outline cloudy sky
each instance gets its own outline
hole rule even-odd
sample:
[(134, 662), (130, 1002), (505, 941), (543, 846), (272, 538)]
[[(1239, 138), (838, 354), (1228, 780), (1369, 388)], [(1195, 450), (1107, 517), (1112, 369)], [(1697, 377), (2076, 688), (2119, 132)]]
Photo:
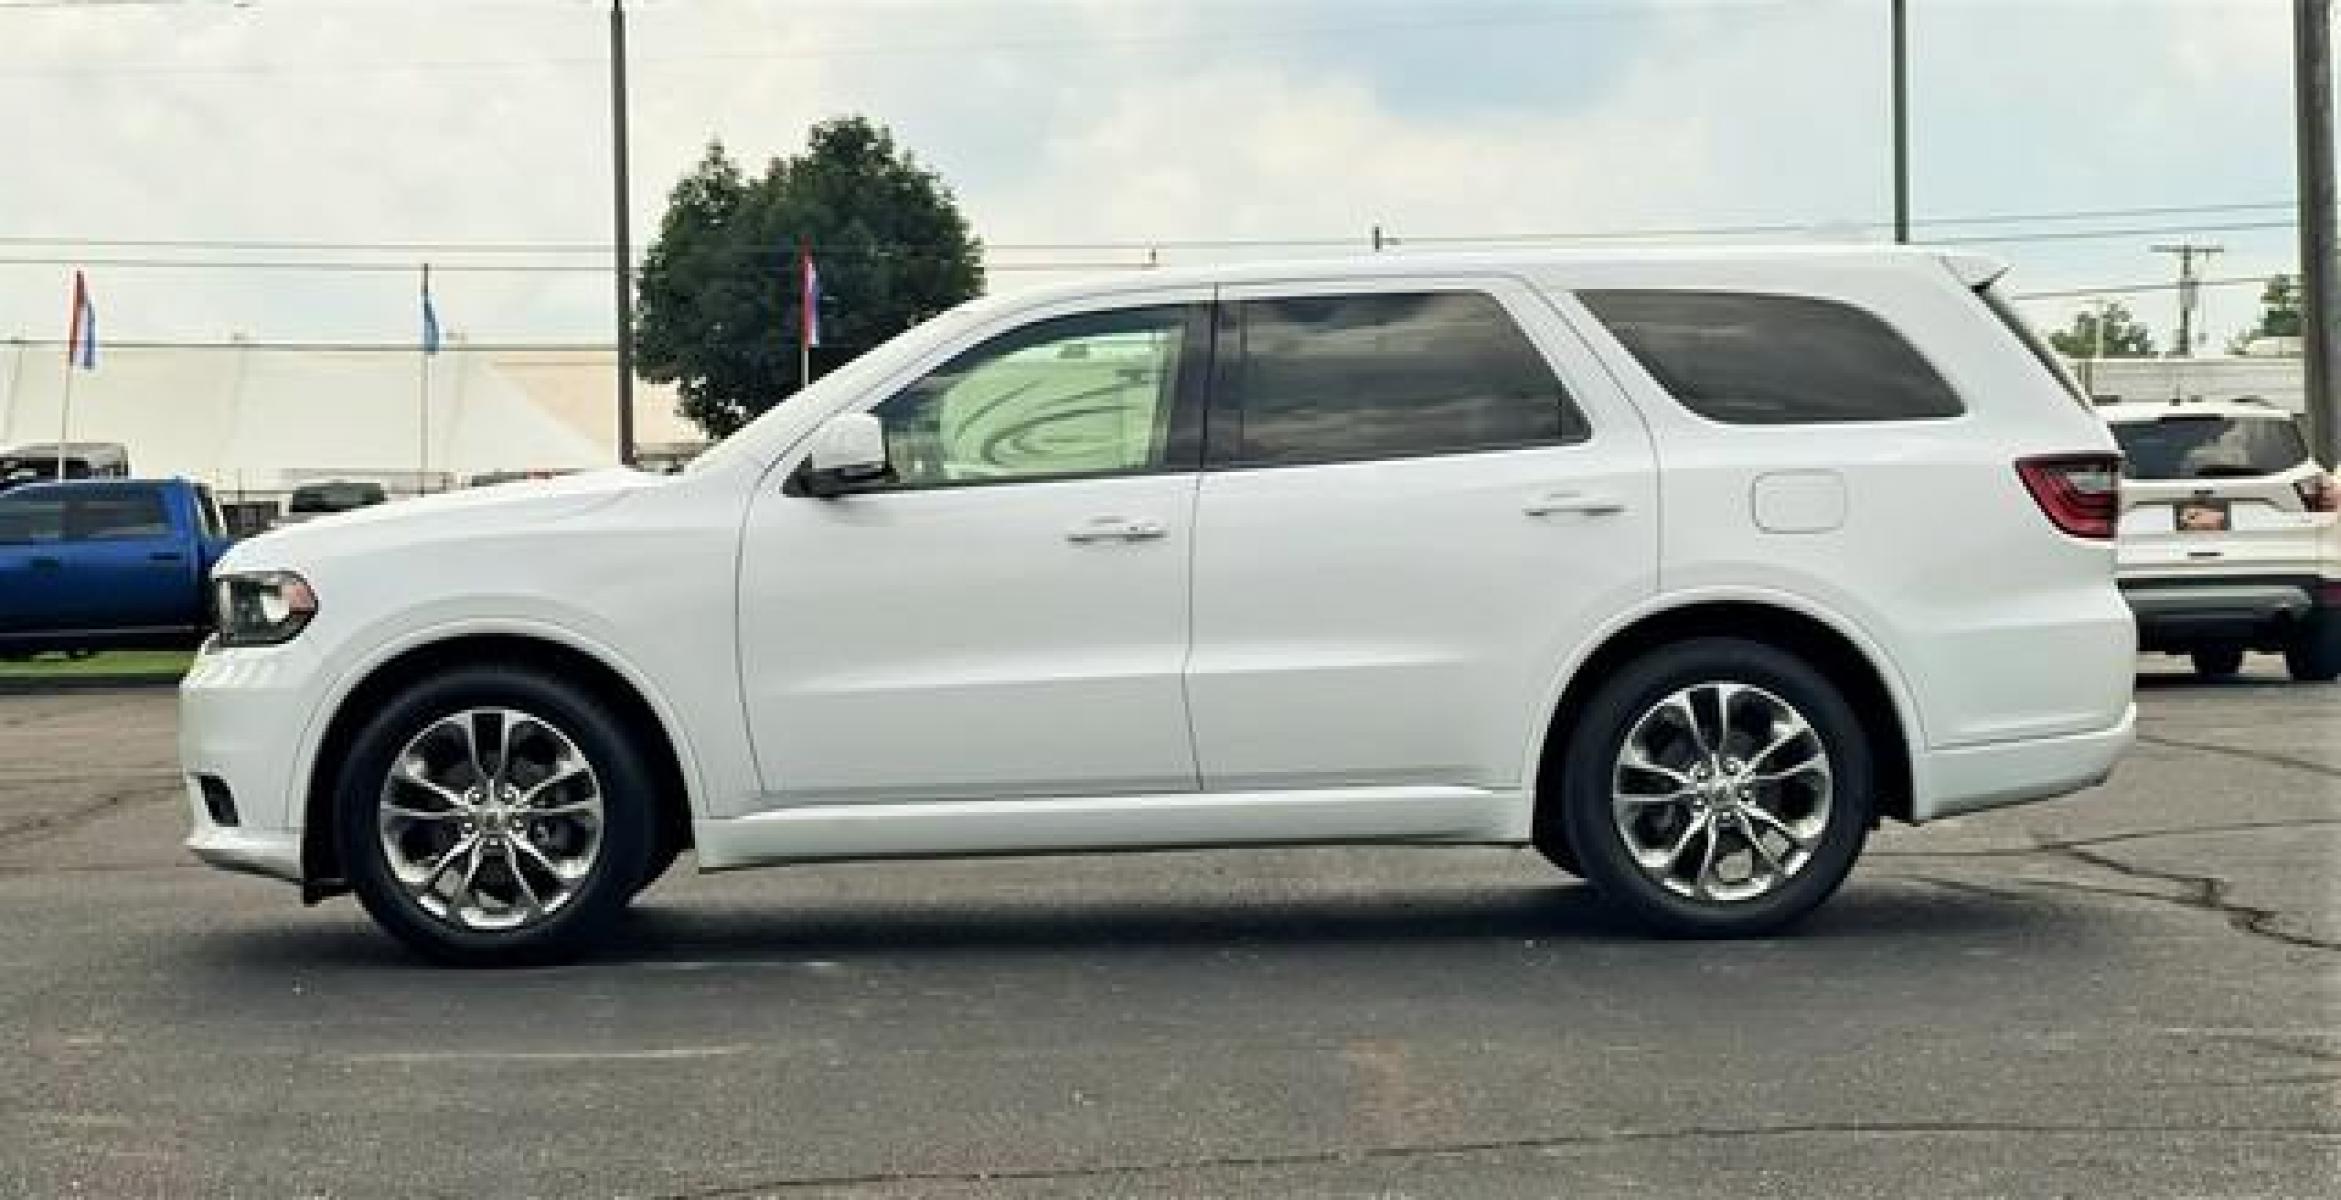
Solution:
[[(850, 111), (880, 119), (952, 185), (992, 253), (994, 290), (1050, 279), (1066, 264), (1136, 263), (1149, 242), (1363, 239), (1375, 223), (1398, 239), (1790, 226), (1781, 238), (1879, 238), (1890, 212), (1887, 0), (633, 0), (631, 12), (636, 234), (654, 230), (667, 188), (715, 136), (753, 163), (798, 145), (809, 122)], [(413, 262), (432, 258), (443, 321), (477, 340), (607, 340), (611, 291), (593, 253), (480, 251), (481, 243), (594, 247), (610, 238), (606, 6), (598, 0), (0, 0), (0, 337), (59, 337), (71, 263), (87, 264), (111, 339), (401, 340), (416, 336)], [(2287, 0), (1913, 0), (1913, 197), (1923, 239), (1979, 239), (2017, 265), (2019, 292), (2167, 281), (2174, 264), (2148, 247), (2190, 235), (2226, 246), (2210, 276), (2257, 276), (2296, 265)], [(2207, 291), (2214, 347), (2252, 316), (2256, 286)], [(2174, 301), (2164, 290), (2127, 298), (2167, 342)], [(1169, 249), (1164, 261), (1194, 261), (1235, 250)], [(2077, 302), (2058, 298), (2031, 307), (2054, 322)], [(1104, 243), (1084, 252), (1029, 249), (1039, 244)]]

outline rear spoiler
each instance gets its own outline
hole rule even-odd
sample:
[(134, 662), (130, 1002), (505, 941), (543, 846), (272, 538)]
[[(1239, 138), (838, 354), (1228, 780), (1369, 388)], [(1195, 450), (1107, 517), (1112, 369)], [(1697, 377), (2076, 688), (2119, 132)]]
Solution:
[(1963, 285), (1978, 291), (1988, 287), (2009, 271), (2009, 263), (1987, 255), (1954, 252), (1941, 255), (1942, 262)]

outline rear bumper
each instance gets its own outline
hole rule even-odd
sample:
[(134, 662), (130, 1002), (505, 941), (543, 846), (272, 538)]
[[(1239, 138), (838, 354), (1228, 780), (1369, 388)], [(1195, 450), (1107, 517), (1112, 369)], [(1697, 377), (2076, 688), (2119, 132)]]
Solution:
[(2138, 622), (2142, 650), (2174, 649), (2202, 641), (2221, 640), (2261, 644), (2279, 642), (2321, 607), (2333, 607), (2324, 597), (2334, 585), (2313, 576), (2229, 576), (2197, 578), (2124, 580), (2120, 588)]
[(2076, 734), (2015, 740), (1924, 752), (1920, 757), (1914, 821), (1923, 822), (1986, 809), (2052, 798), (2101, 784), (2109, 776), (2116, 762), (2135, 740), (2136, 707), (2132, 703), (2113, 727)]

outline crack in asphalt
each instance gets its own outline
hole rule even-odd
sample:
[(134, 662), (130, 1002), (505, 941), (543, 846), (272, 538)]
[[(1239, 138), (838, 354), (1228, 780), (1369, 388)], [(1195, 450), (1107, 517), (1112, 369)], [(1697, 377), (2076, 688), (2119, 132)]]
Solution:
[(12, 848), (39, 842), (74, 830), (138, 800), (167, 800), (179, 794), (176, 785), (151, 785), (144, 787), (126, 787), (105, 793), (92, 800), (61, 810), (0, 824), (0, 848)]
[(2092, 1136), (2108, 1134), (2251, 1134), (2319, 1139), (2341, 1138), (2341, 1125), (2250, 1126), (2215, 1123), (2116, 1124), (1952, 1122), (1859, 1122), (1636, 1129), (1463, 1142), (1352, 1147), (1278, 1153), (1211, 1156), (1127, 1164), (1017, 1168), (992, 1171), (901, 1171), (779, 1178), (666, 1193), (668, 1200), (703, 1200), (787, 1190), (943, 1183), (985, 1183), (1124, 1178), (1198, 1170), (1322, 1165), (1665, 1141), (1752, 1139), (1807, 1136), (1893, 1137), (1900, 1136)]
[(2341, 826), (2341, 817), (2249, 822), (2132, 831), (2081, 838), (2040, 841), (2031, 846), (1993, 847), (1958, 850), (1874, 850), (1865, 852), (1864, 858), (1955, 858), (2026, 857), (2070, 849), (2096, 847), (2133, 841), (2194, 835)]
[(2240, 748), (2209, 742), (2199, 742), (2160, 735), (2139, 734), (2137, 741), (2165, 747), (2200, 751), (2282, 767), (2301, 770), (2341, 779), (2341, 768), (2285, 754)]
[[(2278, 911), (2239, 904), (2230, 898), (2232, 884), (2219, 877), (2161, 870), (2121, 861), (2081, 846), (2043, 846), (2057, 854), (2130, 877), (2172, 884), (2187, 889), (2182, 895), (2155, 899), (2222, 915), (2241, 932), (2301, 948), (2341, 951), (2341, 943), (2283, 929), (2274, 924), (2281, 915)], [(2080, 890), (2096, 890), (2137, 897), (2138, 893), (2115, 889), (2092, 889), (2087, 885), (2067, 881), (2065, 885)]]

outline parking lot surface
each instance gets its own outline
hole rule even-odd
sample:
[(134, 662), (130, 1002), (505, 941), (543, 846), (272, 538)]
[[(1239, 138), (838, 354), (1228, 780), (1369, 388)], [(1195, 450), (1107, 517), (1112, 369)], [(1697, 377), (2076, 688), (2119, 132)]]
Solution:
[(2141, 743), (2109, 785), (2067, 800), (1879, 834), (1846, 891), (1794, 936), (1729, 944), (1646, 941), (1608, 920), (1585, 889), (1523, 851), (1352, 849), (809, 867), (700, 878), (684, 868), (646, 895), (618, 947), (581, 966), (467, 973), (422, 966), (376, 932), (348, 899), (305, 910), (287, 887), (214, 873), (186, 859), (167, 690), (0, 697), (0, 1191), (9, 1194), (714, 1195), (2332, 1195), (2341, 1169), (2341, 688), (2283, 684), (2280, 663), (2255, 658), (2243, 682), (2208, 687), (2146, 659)]

